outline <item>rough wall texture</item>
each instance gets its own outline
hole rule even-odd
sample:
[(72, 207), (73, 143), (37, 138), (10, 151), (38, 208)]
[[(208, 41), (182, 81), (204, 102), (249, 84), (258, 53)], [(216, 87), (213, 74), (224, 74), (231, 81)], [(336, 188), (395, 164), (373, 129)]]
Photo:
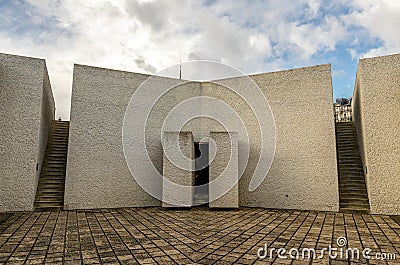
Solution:
[[(138, 184), (131, 175), (124, 156), (122, 142), (122, 131), (124, 115), (131, 98), (136, 90), (149, 76), (145, 75), (85, 66), (75, 65), (73, 82), (70, 131), (65, 198), (65, 209), (88, 208), (161, 206), (161, 202), (148, 195)], [(146, 143), (147, 153), (140, 151), (135, 152), (140, 156), (135, 163), (141, 164), (149, 155), (155, 168), (162, 174), (163, 156), (161, 143), (162, 125), (167, 114), (176, 104), (188, 98), (199, 95), (201, 86), (195, 83), (187, 83), (183, 86), (178, 86), (170, 91), (162, 91), (164, 94), (155, 105), (147, 118), (146, 128)], [(162, 77), (153, 80), (154, 86), (162, 88), (184, 82)], [(162, 178), (152, 185), (157, 194), (162, 194)], [(183, 129), (189, 131), (196, 131), (194, 122), (189, 122)], [(134, 150), (138, 144), (130, 135), (126, 135)], [(155, 95), (160, 91), (145, 91), (145, 97), (149, 98)], [(139, 115), (148, 115), (142, 111)], [(144, 130), (138, 127), (133, 129)], [(143, 107), (138, 105), (137, 109)]]
[[(334, 120), (332, 112), (332, 89), (330, 64), (257, 75), (252, 77), (262, 90), (270, 105), (275, 119), (277, 141), (274, 161), (267, 177), (261, 186), (252, 193), (248, 193), (248, 198), (244, 196), (244, 204), (275, 208), (285, 208), (309, 210), (334, 211), (339, 211), (338, 175), (337, 170), (336, 150)], [(244, 193), (243, 188), (243, 184), (239, 193)], [(243, 183), (246, 188), (246, 178)], [(303, 111), (312, 108), (312, 111)]]
[(353, 101), (354, 117), (361, 149), (366, 177), (371, 210), (372, 214), (391, 214), (396, 215), (400, 213), (400, 119), (399, 115), (400, 111), (400, 54), (381, 57), (364, 59), (359, 61), (359, 63)]
[[(192, 206), (193, 194), (193, 189), (188, 189), (187, 192), (177, 192), (173, 185), (169, 185), (165, 180), (168, 180), (175, 184), (189, 187), (194, 185), (194, 169), (192, 161), (194, 158), (194, 146), (193, 137), (191, 132), (164, 132), (164, 148), (169, 149), (173, 149), (173, 146), (176, 145), (176, 139), (179, 138), (179, 146), (183, 155), (190, 159), (185, 163), (187, 168), (192, 170), (186, 170), (177, 166), (172, 162), (179, 159), (179, 152), (169, 153), (168, 158), (164, 152), (163, 159), (163, 173), (164, 179), (162, 196), (163, 200), (162, 207), (188, 207)], [(164, 203), (168, 201), (172, 203)]]
[(117, 207), (130, 206), (150, 206), (159, 204), (140, 188), (133, 179), (125, 161), (122, 146), (122, 126), (125, 110), (136, 87), (148, 77), (146, 75), (134, 74), (91, 67), (75, 65), (74, 70), (71, 109), (71, 115), (68, 157), (64, 203), (64, 209)]
[[(237, 133), (233, 132), (211, 132), (210, 136), (215, 142), (215, 150), (210, 149), (210, 153), (215, 152), (215, 156), (209, 167), (209, 192), (211, 200), (208, 207), (213, 208), (236, 208), (239, 206), (238, 175), (238, 140)], [(229, 191), (222, 196), (220, 198), (219, 195), (224, 193), (224, 191)], [(214, 180), (218, 178), (218, 182)], [(237, 183), (234, 186), (233, 183)], [(215, 200), (212, 199), (218, 198)]]
[[(255, 191), (249, 192), (249, 184), (260, 155), (261, 133), (258, 129), (258, 122), (265, 122), (262, 120), (258, 121), (249, 106), (241, 97), (225, 88), (234, 85), (244, 90), (247, 83), (241, 78), (235, 78), (224, 80), (219, 80), (219, 85), (208, 83), (203, 85), (203, 94), (225, 101), (236, 111), (245, 123), (250, 142), (250, 154), (246, 169), (241, 177), (239, 185), (239, 198), (240, 206), (330, 211), (339, 211), (338, 181), (334, 121), (332, 111), (332, 96), (331, 73), (329, 65), (316, 66), (250, 76), (259, 87), (269, 103), (275, 120), (276, 130), (276, 148), (274, 161), (267, 176), (260, 186)], [(240, 130), (238, 135), (239, 145), (239, 167), (243, 167), (244, 159), (242, 156), (245, 136)], [(203, 132), (220, 129), (217, 124), (208, 125), (203, 123)], [(256, 95), (247, 95), (247, 97), (256, 97)], [(272, 149), (271, 145), (265, 148)]]
[(39, 174), (36, 167), (40, 170), (42, 164), (47, 141), (49, 121), (54, 117), (54, 102), (44, 60), (4, 54), (0, 54), (0, 123), (2, 128), (0, 132), (0, 153), (0, 211), (21, 211), (32, 210), (36, 190), (37, 178)]
[[(259, 87), (271, 106), (276, 123), (277, 142), (275, 159), (268, 175), (259, 188), (252, 192), (248, 190), (249, 183), (260, 153), (260, 132), (256, 129), (257, 121), (249, 105), (242, 98), (225, 87), (233, 83), (245, 89), (246, 83), (240, 78), (232, 78), (215, 83), (177, 82), (167, 78), (158, 78), (154, 82), (155, 87), (170, 83), (175, 85), (174, 89), (165, 92), (153, 107), (146, 124), (146, 145), (148, 153), (158, 171), (162, 173), (163, 154), (161, 144), (161, 135), (163, 122), (172, 109), (179, 103), (196, 96), (204, 96), (222, 100), (239, 114), (248, 130), (250, 141), (250, 158), (239, 185), (239, 205), (246, 206), (293, 209), (338, 211), (339, 205), (334, 126), (332, 110), (332, 96), (331, 73), (329, 64), (318, 66), (250, 76)], [(74, 70), (74, 76), (71, 111), (70, 137), (67, 172), (65, 203), (66, 208), (87, 208), (161, 205), (161, 203), (144, 192), (134, 180), (129, 171), (125, 161), (121, 141), (123, 117), (129, 101), (138, 86), (149, 76), (77, 65)], [(208, 118), (202, 117), (188, 121), (182, 128), (173, 128), (174, 122), (167, 123), (163, 131), (175, 131), (179, 129), (192, 132), (195, 142), (203, 141), (213, 131), (227, 131), (219, 122)], [(184, 111), (176, 111), (173, 116), (178, 120), (186, 115), (190, 116), (202, 113), (211, 114), (218, 111), (203, 102), (194, 102)], [(244, 131), (238, 131), (238, 166), (243, 166), (242, 151), (244, 147)], [(233, 119), (225, 119), (224, 124), (235, 130), (237, 121)], [(143, 101), (152, 96), (158, 91), (149, 90), (143, 97)], [(160, 178), (154, 189), (162, 193), (162, 182)], [(141, 163), (147, 154), (139, 152), (140, 157), (136, 163)], [(135, 149), (135, 138), (129, 141)], [(247, 96), (257, 99), (257, 95), (251, 94)], [(137, 108), (143, 107), (139, 101)], [(267, 121), (273, 117), (264, 117)]]
[(43, 86), (41, 104), (40, 130), (37, 159), (38, 163), (38, 170), (36, 175), (35, 186), (35, 191), (39, 180), (40, 173), (44, 159), (47, 143), (51, 127), (51, 123), (55, 118), (55, 104), (47, 70), (46, 65), (45, 66), (43, 78)]

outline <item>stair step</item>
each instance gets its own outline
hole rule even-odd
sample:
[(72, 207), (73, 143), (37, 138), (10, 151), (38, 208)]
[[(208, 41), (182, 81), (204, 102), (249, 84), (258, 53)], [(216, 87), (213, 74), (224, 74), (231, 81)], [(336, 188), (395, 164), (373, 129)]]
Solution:
[(62, 205), (62, 201), (58, 201), (44, 200), (39, 200), (41, 201), (36, 201), (35, 204), (36, 206), (43, 207), (58, 207)]
[(47, 189), (48, 190), (57, 191), (57, 192), (59, 191), (63, 191), (64, 189), (64, 185), (49, 183), (40, 183), (40, 185), (38, 185), (38, 188), (41, 190)]
[(64, 180), (48, 180), (42, 179), (44, 180), (40, 180), (39, 185), (39, 187), (42, 187), (46, 185), (46, 186), (53, 185), (62, 186), (66, 183), (65, 182)]
[(68, 140), (69, 136), (68, 138), (68, 133), (66, 132), (64, 133), (56, 133), (52, 134), (50, 138), (48, 139), (50, 140), (59, 139), (64, 140)]
[(340, 195), (347, 196), (353, 195), (358, 196), (362, 196), (368, 198), (367, 191), (365, 186), (363, 187), (354, 187), (348, 186), (350, 187), (341, 186), (340, 188), (339, 186)]
[(358, 174), (354, 172), (353, 173), (349, 173), (347, 174), (343, 172), (340, 172), (339, 180), (342, 181), (361, 181), (365, 182), (365, 178), (362, 172), (358, 173)]
[(37, 203), (43, 202), (47, 202), (62, 203), (63, 199), (63, 196), (61, 195), (56, 196), (52, 196), (48, 195), (49, 196), (43, 195), (39, 195), (41, 196), (36, 196), (36, 199)]
[(50, 139), (49, 138), (48, 143), (52, 143), (54, 145), (67, 145), (68, 141), (68, 139), (60, 139), (62, 138), (58, 139), (59, 138), (55, 139)]
[(369, 208), (365, 208), (349, 207), (350, 208), (346, 207), (341, 207), (340, 210), (340, 212), (344, 213), (359, 214), (368, 214), (370, 213), (370, 209)]
[(345, 203), (343, 204), (349, 203), (353, 204), (368, 205), (369, 201), (368, 198), (349, 197), (345, 197), (345, 198), (340, 197), (340, 203)]
[(347, 168), (351, 169), (352, 168), (363, 169), (363, 165), (362, 164), (354, 163), (347, 163), (339, 162), (339, 167), (345, 169), (349, 169)]
[(52, 195), (57, 196), (61, 195), (63, 198), (64, 194), (64, 190), (65, 192), (64, 188), (61, 188), (61, 187), (57, 189), (52, 188), (54, 189), (48, 189), (42, 188), (42, 190), (38, 192), (37, 191), (37, 196), (44, 195)]
[(366, 203), (360, 204), (362, 203), (357, 203), (351, 204), (344, 202), (340, 202), (340, 206), (342, 209), (345, 208), (349, 209), (366, 210), (370, 210), (370, 208), (368, 202)]
[(361, 181), (357, 182), (339, 181), (339, 188), (342, 190), (348, 188), (350, 189), (348, 190), (360, 189), (358, 190), (365, 189), (366, 189), (366, 184)]
[(63, 172), (45, 172), (42, 174), (43, 178), (44, 179), (65, 179), (65, 173)]
[[(65, 129), (59, 129), (61, 130), (56, 130), (51, 132), (51, 137), (68, 137), (68, 131), (63, 130)], [(50, 137), (49, 139), (51, 139)]]
[(354, 183), (356, 184), (360, 183), (364, 185), (365, 181), (363, 178), (340, 178), (339, 181), (340, 184), (354, 184)]
[(68, 150), (67, 151), (67, 146), (63, 147), (52, 147), (47, 150), (47, 153), (57, 153), (66, 154)]
[(339, 154), (348, 155), (353, 155), (353, 157), (356, 157), (360, 155), (360, 150), (357, 148), (337, 148), (337, 150)]
[(42, 176), (44, 177), (39, 179), (41, 180), (39, 182), (40, 184), (42, 180), (43, 182), (44, 183), (54, 182), (56, 183), (60, 182), (64, 183), (65, 179), (62, 174), (58, 176)]
[(35, 206), (35, 210), (38, 211), (58, 211), (62, 210), (63, 207), (62, 204), (58, 205), (44, 205), (40, 204), (42, 205)]
[(46, 178), (47, 177), (63, 177), (64, 179), (65, 175), (65, 171), (63, 170), (42, 170), (41, 175)]
[(43, 202), (52, 203), (56, 203), (60, 204), (63, 203), (64, 197), (65, 196), (59, 195), (55, 195), (47, 196), (45, 195), (35, 196), (35, 204), (37, 204)]
[(359, 170), (363, 171), (363, 167), (362, 165), (348, 164), (343, 164), (339, 163), (340, 170), (341, 169), (345, 171), (350, 171), (357, 170), (355, 171)]
[(362, 207), (369, 207), (368, 201), (358, 201), (356, 202), (340, 202), (341, 205), (348, 207), (355, 207), (353, 206)]
[(67, 151), (65, 150), (60, 151), (56, 150), (50, 151), (48, 150), (45, 154), (45, 156), (51, 156), (51, 158), (54, 157), (66, 157), (67, 155)]
[(37, 193), (38, 197), (40, 195), (59, 196), (63, 196), (63, 191), (65, 190), (61, 187), (57, 189), (44, 189), (38, 192)]
[(360, 193), (361, 195), (361, 193), (367, 195), (367, 191), (366, 187), (354, 187), (348, 186), (350, 187), (345, 187), (341, 186), (343, 187), (339, 187), (340, 193), (343, 194), (351, 193), (356, 194)]
[(62, 142), (68, 141), (68, 137), (67, 135), (63, 136), (65, 135), (53, 135), (50, 139), (49, 137), (49, 141), (64, 141)]
[(50, 164), (61, 164), (65, 165), (65, 160), (57, 159), (47, 159), (45, 162), (45, 163)]
[(65, 168), (66, 165), (65, 162), (57, 161), (46, 161), (44, 165), (43, 166), (43, 167), (54, 168)]
[(46, 154), (46, 155), (48, 159), (48, 161), (65, 161), (65, 160), (67, 156), (66, 152), (65, 154), (60, 154), (62, 153), (58, 154), (50, 153), (51, 154)]
[(357, 198), (364, 199), (368, 200), (368, 196), (367, 196), (365, 191), (354, 192), (346, 190), (340, 190), (340, 198), (348, 199), (353, 198)]
[(341, 151), (355, 151), (359, 150), (358, 145), (341, 145), (343, 146), (338, 146), (338, 148), (337, 149)]
[(46, 169), (42, 169), (41, 175), (43, 175), (43, 177), (61, 177), (65, 177), (65, 171), (64, 169), (48, 168)]
[(46, 177), (65, 177), (65, 170), (55, 169), (43, 169), (41, 173), (41, 176)]
[(364, 174), (363, 168), (348, 168), (339, 166), (340, 176), (344, 176), (349, 177), (353, 176), (358, 177), (362, 176), (365, 180), (363, 172)]
[(61, 168), (59, 167), (64, 168), (65, 166), (65, 162), (63, 163), (50, 163), (47, 161), (46, 160), (43, 166), (45, 166), (51, 168)]
[(361, 180), (339, 180), (340, 184), (339, 185), (341, 186), (350, 185), (348, 186), (353, 185), (353, 186), (360, 185), (365, 186), (365, 181)]
[(342, 192), (340, 195), (340, 199), (349, 200), (353, 200), (351, 199), (358, 200), (363, 200), (368, 201), (368, 196), (366, 194), (362, 193), (346, 193)]
[(362, 162), (361, 158), (359, 158), (352, 156), (345, 157), (341, 156), (338, 160), (339, 163), (342, 164), (358, 164), (363, 165)]

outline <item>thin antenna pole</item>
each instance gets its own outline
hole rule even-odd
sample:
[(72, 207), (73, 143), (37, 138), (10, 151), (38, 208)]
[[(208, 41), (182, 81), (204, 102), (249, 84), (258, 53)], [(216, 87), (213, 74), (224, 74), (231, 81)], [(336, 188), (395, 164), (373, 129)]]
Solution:
[(180, 68), (179, 75), (179, 79), (182, 79), (182, 64), (180, 59)]

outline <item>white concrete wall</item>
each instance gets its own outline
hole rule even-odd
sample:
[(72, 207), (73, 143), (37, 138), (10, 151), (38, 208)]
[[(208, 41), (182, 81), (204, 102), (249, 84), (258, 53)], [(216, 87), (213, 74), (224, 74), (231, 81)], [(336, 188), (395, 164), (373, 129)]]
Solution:
[[(277, 134), (276, 155), (270, 172), (259, 188), (252, 192), (248, 189), (250, 180), (260, 154), (260, 132), (257, 128), (258, 122), (249, 105), (239, 96), (228, 89), (223, 85), (247, 86), (241, 77), (218, 81), (221, 85), (210, 83), (185, 82), (159, 77), (154, 82), (154, 86), (167, 87), (169, 83), (177, 86), (173, 89), (165, 92), (153, 107), (146, 124), (146, 145), (149, 156), (157, 170), (162, 174), (162, 162), (163, 154), (161, 144), (162, 125), (169, 112), (179, 103), (196, 96), (204, 96), (222, 100), (239, 114), (248, 129), (250, 144), (250, 159), (239, 185), (239, 205), (246, 206), (291, 209), (339, 211), (338, 184), (332, 99), (331, 73), (329, 65), (317, 66), (251, 76), (270, 103), (276, 123)], [(99, 208), (103, 207), (152, 206), (161, 205), (160, 201), (153, 198), (140, 188), (131, 175), (125, 161), (121, 139), (124, 114), (131, 96), (148, 76), (137, 74), (77, 65), (74, 70), (70, 132), (65, 201), (66, 208)], [(182, 127), (182, 131), (192, 131), (195, 143), (210, 135), (210, 131), (225, 131), (224, 127), (211, 119), (202, 117), (191, 120)], [(220, 112), (204, 102), (194, 102), (184, 111), (178, 111), (173, 115), (176, 120), (193, 114)], [(242, 131), (238, 131), (239, 166), (243, 165), (244, 135)], [(229, 130), (237, 128), (237, 120), (224, 117), (225, 113), (221, 114)], [(160, 91), (150, 90), (142, 96), (144, 102)], [(156, 193), (162, 194), (162, 179), (153, 185)], [(141, 163), (146, 159), (147, 153), (139, 151), (137, 163)], [(165, 131), (174, 131), (178, 128), (171, 127), (172, 122), (166, 125)], [(134, 150), (136, 145), (135, 139), (128, 139)], [(258, 100), (259, 95), (250, 93), (248, 97)], [(136, 108), (144, 108), (139, 100)], [(137, 112), (139, 120), (144, 114)]]
[(366, 177), (371, 213), (376, 214), (381, 214), (396, 215), (400, 213), (400, 120), (399, 116), (400, 110), (400, 54), (380, 57), (363, 59), (359, 61), (357, 76), (353, 100), (354, 121), (356, 125), (364, 166), (364, 170)]
[[(178, 190), (173, 184), (190, 187), (194, 185), (194, 166), (193, 162), (194, 156), (194, 147), (193, 136), (191, 132), (186, 132), (182, 131), (180, 132), (164, 132), (163, 145), (165, 149), (171, 150), (175, 147), (177, 142), (176, 139), (179, 139), (179, 147), (181, 152), (172, 152), (167, 155), (164, 151), (163, 160), (163, 182), (162, 207), (191, 207), (193, 199), (193, 188), (187, 189), (183, 192), (177, 192)], [(182, 160), (181, 153), (188, 159), (184, 165), (187, 169), (180, 167), (173, 162)]]
[(41, 105), (40, 130), (39, 134), (38, 153), (37, 157), (38, 165), (38, 170), (36, 175), (35, 186), (35, 190), (37, 189), (37, 185), (39, 181), (40, 174), (45, 157), (45, 153), (50, 132), (52, 122), (55, 118), (55, 103), (49, 78), (47, 70), (46, 65), (45, 66), (43, 78), (43, 85)]
[(238, 187), (239, 183), (238, 168), (238, 136), (236, 132), (211, 132), (210, 134), (211, 140), (212, 138), (216, 145), (210, 145), (210, 149), (209, 153), (215, 153), (215, 157), (209, 167), (209, 196), (210, 200), (209, 205), (210, 208), (239, 208), (239, 192)]
[[(140, 187), (131, 174), (124, 156), (122, 141), (122, 131), (124, 115), (131, 98), (135, 91), (149, 76), (145, 75), (99, 68), (79, 65), (75, 65), (73, 83), (69, 145), (65, 197), (65, 209), (92, 208), (161, 206), (161, 202), (149, 195)], [(186, 99), (200, 94), (200, 85), (195, 83), (188, 83), (183, 86), (178, 86), (171, 91), (167, 91), (153, 107), (148, 117), (144, 117), (147, 113), (139, 111), (137, 119), (146, 118), (146, 147), (148, 153), (140, 151), (134, 152), (139, 156), (136, 163), (140, 164), (149, 156), (158, 172), (162, 173), (163, 154), (161, 145), (162, 125), (168, 112), (178, 103)], [(153, 80), (155, 86), (161, 88), (173, 86), (184, 81), (160, 77)], [(153, 184), (153, 190), (162, 197), (162, 180), (161, 178)], [(127, 141), (133, 145), (133, 150), (139, 147), (136, 139), (127, 134)], [(183, 129), (190, 131), (196, 131), (196, 121), (188, 123)], [(155, 95), (160, 91), (145, 91), (145, 97), (149, 98)], [(151, 174), (152, 170), (148, 168), (147, 174)], [(139, 127), (134, 129), (143, 130)], [(137, 109), (143, 107), (138, 105)]]
[(5, 54), (0, 54), (0, 123), (2, 128), (0, 132), (0, 201), (0, 212), (9, 211), (26, 211), (33, 210), (33, 205), (39, 173), (36, 168), (40, 170), (43, 160), (49, 129), (49, 121), (54, 118), (54, 102), (44, 60)]
[[(220, 85), (208, 83), (203, 84), (203, 94), (225, 101), (237, 112), (244, 122), (248, 131), (251, 146), (250, 155), (246, 169), (240, 180), (239, 187), (239, 196), (240, 206), (292, 209), (331, 211), (339, 211), (338, 179), (334, 122), (332, 107), (332, 90), (330, 65), (320, 65), (311, 67), (254, 75), (250, 76), (259, 87), (269, 103), (275, 120), (276, 128), (276, 148), (275, 157), (268, 175), (259, 187), (255, 191), (249, 192), (249, 184), (260, 155), (261, 137), (258, 122), (249, 105), (238, 95), (223, 86), (235, 86), (241, 90), (245, 90), (247, 85), (245, 78), (235, 78), (224, 80), (219, 80)], [(240, 130), (238, 136), (239, 144), (239, 167), (243, 166), (244, 159), (241, 155), (243, 152), (245, 135)], [(211, 124), (202, 124), (203, 132), (224, 129), (215, 123)], [(259, 96), (246, 94), (250, 98)], [(226, 124), (234, 126), (232, 121)], [(271, 145), (265, 147), (271, 150)]]

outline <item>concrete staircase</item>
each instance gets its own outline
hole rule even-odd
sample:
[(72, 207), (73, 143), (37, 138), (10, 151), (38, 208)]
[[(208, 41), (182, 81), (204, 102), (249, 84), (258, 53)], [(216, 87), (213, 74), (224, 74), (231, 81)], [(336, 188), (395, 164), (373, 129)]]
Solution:
[(69, 125), (69, 121), (52, 121), (51, 130), (48, 141), (44, 160), (41, 172), (36, 194), (34, 206), (35, 210), (39, 211), (58, 210), (62, 210), (64, 201), (65, 175), (66, 170), (67, 154), (68, 145)]
[(369, 213), (370, 209), (364, 174), (362, 161), (358, 143), (356, 131), (353, 122), (343, 122), (339, 123), (336, 123), (336, 135), (339, 171), (339, 184), (340, 206), (340, 212), (350, 212)]

